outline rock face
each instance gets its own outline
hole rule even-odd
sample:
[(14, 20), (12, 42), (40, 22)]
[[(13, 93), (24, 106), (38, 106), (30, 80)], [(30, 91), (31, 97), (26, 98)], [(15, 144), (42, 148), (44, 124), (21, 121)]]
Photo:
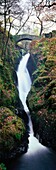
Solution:
[[(15, 157), (17, 155), (19, 155), (27, 151), (28, 143), (28, 135), (26, 131), (26, 126), (24, 124), (26, 120), (27, 123), (26, 119), (23, 124), (23, 120), (22, 122), (23, 118), (21, 115), (21, 118), (16, 115), (11, 110), (6, 107), (1, 107), (0, 110), (0, 160), (4, 161), (7, 160), (8, 160)], [(23, 116), (23, 111), (21, 111), (22, 113)]]
[[(20, 154), (19, 155), (27, 150), (28, 140), (28, 136), (24, 121), (24, 119), (23, 121), (21, 116), (21, 118), (17, 115), (15, 114), (21, 109), (19, 108), (23, 108), (21, 103), (20, 102), (16, 85), (17, 85), (17, 82), (16, 71), (17, 65), (21, 58), (21, 51), (18, 51), (15, 47), (15, 43), (12, 36), (12, 42), (9, 38), (9, 41), (7, 47), (6, 56), (2, 55), (2, 48), (4, 45), (2, 40), (3, 36), (3, 31), (0, 30), (1, 32), (1, 41), (0, 43), (1, 47), (1, 51), (0, 68), (0, 101), (0, 134), (0, 161), (3, 160), (3, 161), (10, 158), (10, 159), (16, 156), (16, 154)], [(5, 42), (7, 38), (5, 35)], [(22, 115), (23, 114), (23, 110), (21, 110)], [(16, 69), (15, 67), (16, 64)]]
[(34, 128), (35, 134), (36, 135), (37, 133), (37, 137), (39, 134), (39, 139), (43, 144), (53, 148), (55, 151), (56, 149), (56, 109), (55, 111), (56, 103), (56, 75), (56, 55), (56, 38), (52, 37), (54, 38), (49, 39), (45, 38), (43, 38), (38, 41), (32, 41), (31, 45), (30, 43), (30, 48), (31, 52), (36, 64), (36, 69), (32, 75), (33, 79), (33, 84), (30, 93), (28, 97), (29, 106), (31, 110), (31, 114)]
[(30, 57), (27, 64), (27, 68), (29, 72), (32, 82), (33, 82), (33, 76), (32, 75), (35, 70), (36, 70), (36, 66), (34, 58), (32, 54), (30, 52)]

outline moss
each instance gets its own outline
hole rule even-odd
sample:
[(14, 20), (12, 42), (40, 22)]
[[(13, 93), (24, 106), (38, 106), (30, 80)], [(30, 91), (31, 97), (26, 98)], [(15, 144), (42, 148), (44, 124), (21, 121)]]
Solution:
[(10, 109), (5, 107), (1, 107), (0, 110), (0, 152), (3, 152), (1, 153), (6, 152), (7, 153), (8, 151), (8, 153), (12, 151), (12, 149), (14, 149), (17, 144), (15, 143), (18, 143), (18, 147), (19, 146), (22, 139), (24, 135), (26, 130), (24, 125), (21, 119), (14, 114)]
[[(5, 106), (11, 108), (15, 107), (19, 102), (18, 92), (16, 87), (14, 83), (14, 75), (13, 77), (14, 71), (14, 66), (17, 59), (18, 58), (22, 57), (20, 56), (20, 52), (15, 48), (15, 44), (14, 39), (12, 42), (9, 38), (8, 46), (7, 44), (6, 56), (2, 56), (2, 55), (1, 53), (0, 66), (0, 95), (1, 93), (0, 98), (0, 106)], [(3, 34), (1, 31), (1, 39), (0, 41), (1, 51), (2, 53), (2, 48), (3, 40), (2, 42)], [(8, 37), (5, 37), (5, 41), (7, 38)]]
[(47, 85), (45, 93), (45, 99), (49, 98), (52, 92), (53, 88), (55, 88), (56, 84), (56, 81), (54, 80), (53, 80)]
[(56, 103), (56, 96), (55, 95), (51, 95), (48, 99), (49, 104), (52, 105), (54, 103)]
[[(50, 146), (54, 149), (56, 150), (56, 117), (56, 65), (56, 37), (54, 37), (50, 39), (42, 38), (39, 40), (37, 40), (36, 44), (39, 44), (36, 47), (37, 48), (33, 50), (33, 54), (34, 53), (36, 52), (36, 57), (35, 55), (31, 56), (34, 57), (36, 64), (36, 69), (34, 73), (33, 74), (33, 86), (29, 95), (29, 100), (28, 98), (29, 104), (29, 106), (31, 110), (31, 114), (33, 122), (34, 130), (35, 130), (35, 134), (38, 133), (39, 133), (40, 138), (41, 138), (44, 145), (46, 145)], [(33, 49), (33, 42), (31, 42), (31, 46), (29, 46)], [(39, 53), (41, 55), (38, 55), (38, 51)], [(35, 43), (34, 46), (35, 47)]]
[(8, 168), (6, 168), (4, 163), (1, 163), (0, 166), (0, 170), (6, 170)]
[[(17, 86), (16, 88), (14, 77), (15, 65), (18, 64), (19, 60), (21, 59), (21, 55), (20, 50), (17, 50), (15, 46), (15, 42), (13, 38), (13, 36), (12, 35), (10, 40), (10, 37), (6, 48), (5, 44), (7, 39), (7, 33), (5, 36), (5, 42), (3, 45), (3, 32), (4, 31), (0, 30), (1, 35), (0, 44), (1, 49), (0, 60), (0, 158), (5, 159), (7, 159), (7, 155), (9, 159), (9, 156), (10, 158), (12, 152), (12, 158), (13, 156), (14, 152), (16, 156), (16, 153), (21, 144), (22, 144), (26, 141), (23, 141), (23, 140), (25, 136), (26, 132), (25, 126), (21, 119), (15, 115), (15, 108), (19, 108), (19, 103), (20, 103), (18, 95)], [(6, 53), (4, 54), (2, 50), (3, 50), (6, 49)]]

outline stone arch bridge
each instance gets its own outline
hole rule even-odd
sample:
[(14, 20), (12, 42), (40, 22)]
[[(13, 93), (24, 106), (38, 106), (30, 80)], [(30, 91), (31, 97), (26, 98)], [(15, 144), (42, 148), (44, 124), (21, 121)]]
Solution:
[[(18, 46), (18, 48), (22, 48), (28, 50), (29, 50), (29, 45), (30, 41), (39, 39), (39, 37), (35, 35), (25, 34), (20, 34), (22, 35), (17, 35), (15, 36), (16, 44), (16, 46), (18, 42), (19, 43)], [(20, 43), (21, 41), (21, 45)]]
[(25, 34), (20, 34), (22, 35), (17, 35), (16, 38), (16, 42), (19, 42), (25, 40), (31, 40), (29, 41), (39, 39), (39, 37), (35, 35)]

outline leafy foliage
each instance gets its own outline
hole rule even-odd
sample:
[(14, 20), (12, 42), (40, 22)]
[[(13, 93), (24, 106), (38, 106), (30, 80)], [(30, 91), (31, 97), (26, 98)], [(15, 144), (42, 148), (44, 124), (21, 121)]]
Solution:
[(8, 151), (9, 152), (15, 147), (15, 143), (17, 140), (19, 145), (20, 143), (20, 142), (25, 132), (25, 128), (23, 123), (21, 119), (19, 118), (14, 114), (13, 113), (11, 110), (5, 107), (3, 108), (2, 106), (0, 109), (0, 142), (1, 150), (0, 151), (5, 151), (3, 152)]
[(4, 164), (2, 162), (0, 165), (0, 170), (6, 170), (6, 168)]
[[(14, 74), (16, 62), (17, 60), (19, 61), (21, 57), (20, 53), (21, 52), (17, 50), (15, 46), (15, 42), (13, 38), (13, 36), (12, 35), (10, 40), (9, 38), (8, 44), (6, 50), (6, 54), (5, 56), (2, 52), (3, 40), (3, 32), (2, 28), (0, 28), (1, 34), (0, 46), (1, 51), (0, 56), (0, 158), (5, 159), (11, 156), (12, 153), (12, 156), (15, 151), (15, 154), (17, 150), (23, 142), (23, 139), (25, 135), (26, 131), (24, 124), (20, 118), (15, 115), (15, 108), (19, 107), (19, 101), (18, 92), (16, 86), (14, 82)], [(1, 170), (5, 170), (5, 166), (4, 168), (2, 163), (1, 165)], [(7, 39), (7, 35), (5, 35), (5, 39)], [(5, 49), (5, 45), (4, 43), (4, 47)]]
[(31, 42), (30, 47), (32, 55), (33, 54), (36, 64), (36, 70), (33, 74), (33, 85), (31, 91), (29, 95), (29, 105), (32, 111), (32, 116), (34, 127), (37, 133), (39, 133), (40, 137), (41, 138), (42, 138), (44, 144), (47, 145), (52, 146), (55, 150), (56, 148), (56, 129), (56, 108), (55, 110), (56, 106), (56, 37), (51, 37), (53, 38), (42, 38), (36, 41)]
[[(0, 97), (1, 95), (0, 100), (0, 104), (1, 106), (5, 106), (10, 108), (15, 107), (16, 103), (17, 100), (18, 102), (19, 97), (18, 99), (18, 94), (17, 89), (14, 83), (14, 76), (13, 78), (14, 72), (14, 66), (16, 62), (16, 60), (19, 56), (19, 52), (18, 51), (15, 47), (15, 43), (13, 39), (13, 41), (9, 40), (9, 43), (7, 49), (6, 56), (2, 56), (2, 40), (0, 44), (1, 48), (1, 52), (0, 65), (0, 95), (1, 93)], [(3, 32), (1, 32), (1, 40), (3, 37)]]

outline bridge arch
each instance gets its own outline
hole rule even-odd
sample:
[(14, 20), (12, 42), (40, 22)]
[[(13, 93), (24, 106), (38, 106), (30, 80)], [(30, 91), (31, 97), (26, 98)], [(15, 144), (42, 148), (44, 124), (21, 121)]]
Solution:
[(26, 34), (20, 34), (22, 35), (17, 35), (16, 40), (16, 42), (19, 42), (25, 40), (30, 40), (31, 41), (35, 39), (35, 40), (38, 39), (38, 36), (34, 35)]
[(17, 42), (24, 41), (24, 40), (33, 41), (31, 40), (33, 39), (29, 38), (25, 37), (27, 38), (21, 38), (17, 40)]

